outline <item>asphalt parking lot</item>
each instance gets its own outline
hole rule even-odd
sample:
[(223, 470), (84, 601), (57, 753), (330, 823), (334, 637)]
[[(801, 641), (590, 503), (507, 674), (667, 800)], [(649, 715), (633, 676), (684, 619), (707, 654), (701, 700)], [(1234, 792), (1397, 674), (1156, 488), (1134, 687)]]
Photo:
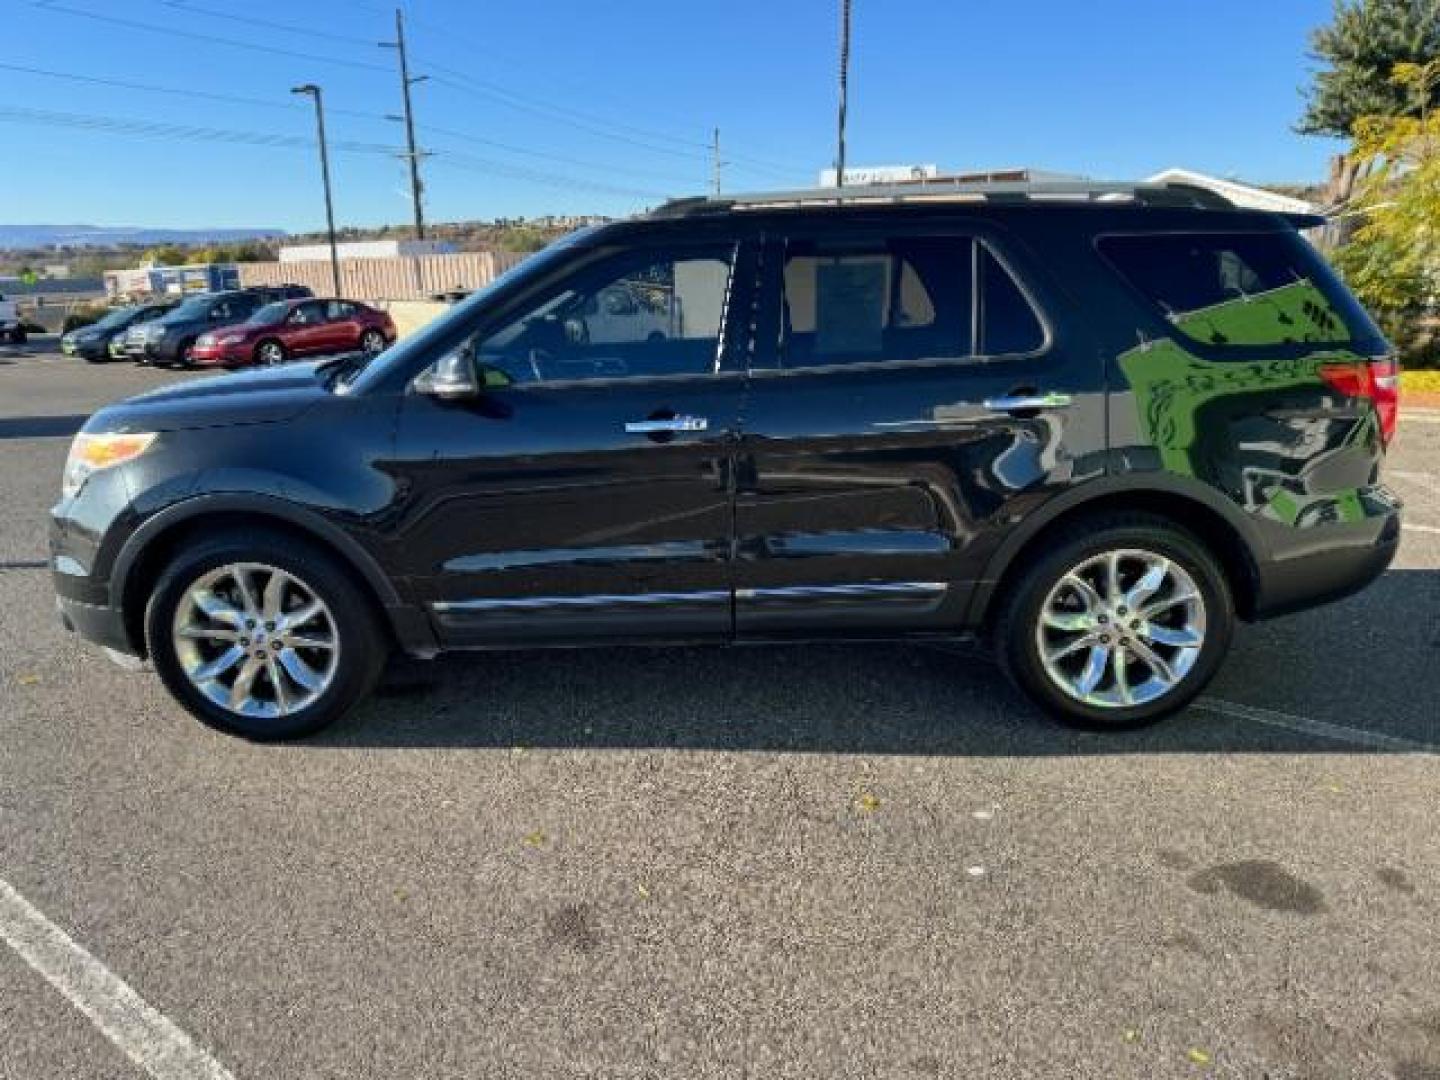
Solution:
[[(122, 980), (150, 1009), (153, 1075), (172, 1077), (1053, 1077), (1440, 1078), (1440, 413), (1407, 412), (1388, 469), (1410, 524), (1397, 565), (1368, 592), (1331, 607), (1243, 630), (1230, 661), (1199, 707), (1148, 732), (1104, 737), (1068, 732), (1038, 717), (983, 660), (928, 646), (566, 651), (442, 661), (432, 686), (380, 697), (318, 740), (264, 748), (208, 732), (173, 705), (150, 674), (123, 672), (57, 627), (45, 561), (45, 522), (71, 432), (99, 404), (184, 375), (62, 359), (42, 340), (0, 353), (0, 904), (38, 913), (93, 960), (73, 978)], [(0, 1077), (139, 1077), (145, 1074), (65, 992), (0, 938)]]

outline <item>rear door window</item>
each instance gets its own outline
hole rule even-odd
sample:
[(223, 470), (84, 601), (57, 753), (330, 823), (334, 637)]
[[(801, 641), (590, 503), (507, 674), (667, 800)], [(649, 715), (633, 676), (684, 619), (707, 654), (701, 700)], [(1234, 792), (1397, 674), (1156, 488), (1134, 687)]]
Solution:
[(775, 365), (790, 369), (886, 362), (942, 361), (1034, 352), (1044, 346), (1045, 336), (1040, 318), (1007, 269), (984, 244), (965, 236), (905, 236), (873, 239), (793, 240), (786, 247), (783, 269), (780, 337)]
[(1352, 347), (1357, 337), (1378, 337), (1377, 331), (1307, 242), (1294, 233), (1196, 234), (1109, 235), (1098, 242), (1101, 251), (1127, 281), (1154, 304), (1183, 337), (1218, 350), (1274, 346)]

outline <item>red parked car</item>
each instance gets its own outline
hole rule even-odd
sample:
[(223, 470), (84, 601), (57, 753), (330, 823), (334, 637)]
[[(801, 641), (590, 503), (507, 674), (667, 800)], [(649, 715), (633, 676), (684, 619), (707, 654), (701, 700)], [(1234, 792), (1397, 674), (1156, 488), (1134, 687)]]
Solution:
[(201, 334), (194, 346), (190, 357), (195, 365), (235, 367), (253, 364), (268, 365), (281, 364), (293, 358), (360, 351), (376, 355), (396, 339), (396, 329), (389, 314), (351, 300), (302, 299), (278, 301), (261, 307), (246, 322)]

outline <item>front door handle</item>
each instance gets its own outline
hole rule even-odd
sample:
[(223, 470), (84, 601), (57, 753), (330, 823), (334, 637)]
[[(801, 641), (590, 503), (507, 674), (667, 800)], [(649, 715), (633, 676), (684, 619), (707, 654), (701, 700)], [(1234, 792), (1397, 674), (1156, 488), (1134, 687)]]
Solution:
[(663, 433), (696, 432), (708, 430), (708, 419), (703, 417), (687, 416), (675, 416), (677, 417), (626, 422), (624, 426), (626, 432), (632, 434), (652, 434)]
[(984, 407), (989, 410), (1003, 412), (1040, 411), (1067, 407), (1073, 402), (1070, 394), (1052, 392), (1045, 394), (1029, 394), (1011, 395), (988, 398), (983, 401)]

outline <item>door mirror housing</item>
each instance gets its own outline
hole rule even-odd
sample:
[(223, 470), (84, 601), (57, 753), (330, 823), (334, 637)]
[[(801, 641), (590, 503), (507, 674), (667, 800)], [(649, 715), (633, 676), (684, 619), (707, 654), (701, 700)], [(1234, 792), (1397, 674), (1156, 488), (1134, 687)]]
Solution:
[(415, 392), (446, 400), (457, 400), (478, 397), (482, 389), (476, 371), (471, 344), (467, 342), (445, 354), (416, 378), (412, 384)]

